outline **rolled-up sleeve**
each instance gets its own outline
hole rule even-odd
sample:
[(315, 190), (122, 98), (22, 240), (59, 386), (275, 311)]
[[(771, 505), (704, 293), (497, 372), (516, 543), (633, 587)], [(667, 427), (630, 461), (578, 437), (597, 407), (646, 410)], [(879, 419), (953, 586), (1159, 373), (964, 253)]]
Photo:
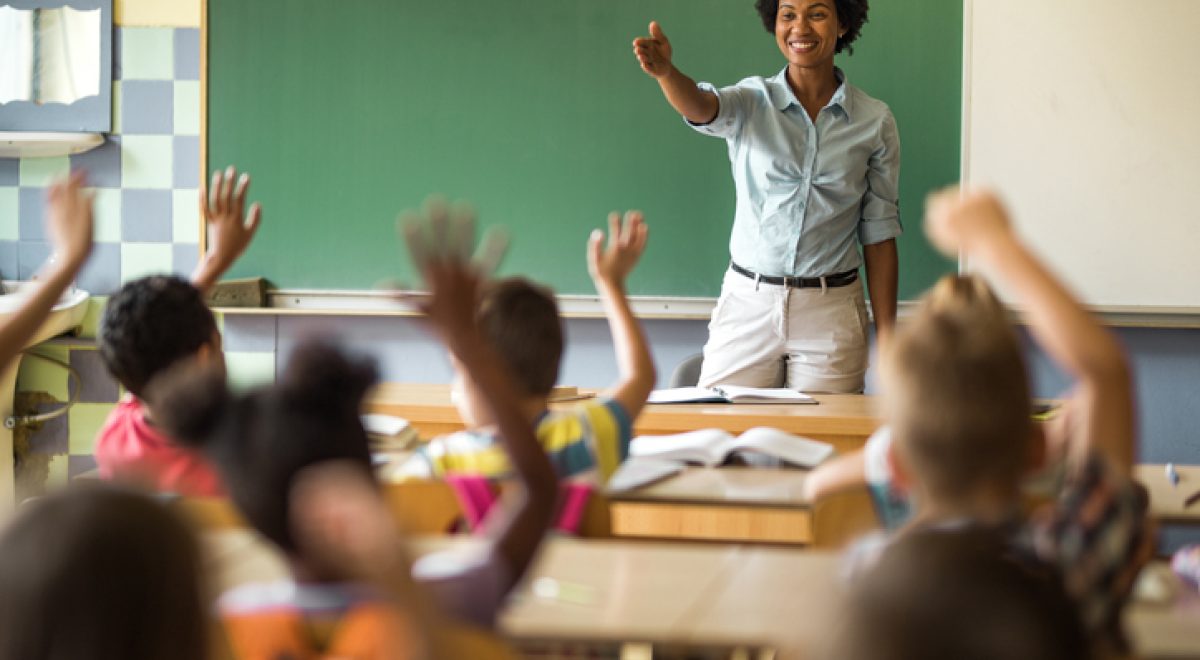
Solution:
[(696, 131), (707, 135), (729, 139), (737, 133), (742, 123), (744, 115), (744, 91), (736, 85), (718, 89), (708, 82), (699, 82), (696, 87), (717, 95), (719, 106), (717, 116), (711, 121), (704, 124), (699, 124), (692, 122), (685, 117), (684, 121)]
[(868, 165), (867, 180), (868, 187), (863, 199), (861, 217), (858, 226), (858, 236), (861, 245), (871, 245), (895, 238), (903, 232), (899, 216), (899, 194), (900, 146), (897, 128), (893, 115), (888, 112), (881, 123), (879, 145), (872, 154)]

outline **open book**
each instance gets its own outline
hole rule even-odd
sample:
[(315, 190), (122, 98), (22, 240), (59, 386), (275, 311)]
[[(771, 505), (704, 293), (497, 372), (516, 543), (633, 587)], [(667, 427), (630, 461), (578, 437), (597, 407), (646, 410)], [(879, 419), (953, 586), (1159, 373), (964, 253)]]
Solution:
[(774, 428), (758, 427), (747, 430), (737, 437), (721, 429), (705, 429), (668, 436), (644, 436), (636, 438), (632, 441), (629, 454), (631, 458), (653, 458), (662, 461), (675, 461), (712, 466), (720, 465), (733, 455), (742, 452), (758, 453), (775, 458), (792, 465), (809, 468), (814, 467), (822, 462), (832, 454), (834, 448), (830, 444), (796, 436)]
[(817, 402), (810, 396), (796, 390), (785, 388), (757, 388), (737, 386), (723, 386), (711, 388), (689, 387), (653, 390), (647, 400), (650, 404), (700, 403), (757, 403), (817, 404)]
[(361, 419), (373, 452), (403, 451), (409, 448), (417, 441), (418, 433), (408, 420), (395, 416), (380, 414), (362, 414)]
[(625, 460), (613, 474), (606, 485), (606, 490), (610, 492), (623, 492), (643, 487), (675, 475), (685, 468), (685, 464), (679, 461), (644, 457)]

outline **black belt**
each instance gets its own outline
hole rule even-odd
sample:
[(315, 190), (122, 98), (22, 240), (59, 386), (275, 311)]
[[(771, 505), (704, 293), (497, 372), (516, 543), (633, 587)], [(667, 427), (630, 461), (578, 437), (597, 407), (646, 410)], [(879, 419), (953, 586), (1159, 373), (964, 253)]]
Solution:
[(734, 272), (758, 282), (774, 285), (779, 285), (796, 288), (842, 287), (856, 282), (858, 278), (858, 270), (854, 269), (824, 277), (806, 277), (772, 276), (760, 275), (731, 262), (730, 267)]

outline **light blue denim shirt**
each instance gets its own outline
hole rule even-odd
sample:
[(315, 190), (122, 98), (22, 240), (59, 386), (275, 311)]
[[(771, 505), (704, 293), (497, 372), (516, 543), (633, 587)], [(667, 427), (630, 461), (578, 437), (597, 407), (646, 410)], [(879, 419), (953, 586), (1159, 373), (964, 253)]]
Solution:
[(900, 147), (895, 121), (887, 105), (846, 82), (840, 69), (836, 73), (841, 83), (828, 104), (819, 112), (815, 125), (794, 95), (786, 79), (786, 69), (771, 78), (751, 77), (719, 90), (706, 82), (698, 85), (717, 94), (720, 108), (712, 123), (692, 126), (700, 133), (726, 138), (737, 197), (730, 247), (732, 261), (762, 275), (816, 277), (857, 269), (863, 262), (854, 241), (870, 246), (901, 234), (898, 207)]

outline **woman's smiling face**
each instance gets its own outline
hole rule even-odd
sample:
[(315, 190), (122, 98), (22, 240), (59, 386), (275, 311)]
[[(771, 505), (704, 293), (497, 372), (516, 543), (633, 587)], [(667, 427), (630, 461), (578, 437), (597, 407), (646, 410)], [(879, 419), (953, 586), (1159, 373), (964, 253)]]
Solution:
[(841, 27), (833, 0), (780, 0), (776, 17), (775, 34), (778, 46), (790, 64), (802, 67), (818, 67), (831, 62), (836, 51), (838, 38), (846, 31)]

